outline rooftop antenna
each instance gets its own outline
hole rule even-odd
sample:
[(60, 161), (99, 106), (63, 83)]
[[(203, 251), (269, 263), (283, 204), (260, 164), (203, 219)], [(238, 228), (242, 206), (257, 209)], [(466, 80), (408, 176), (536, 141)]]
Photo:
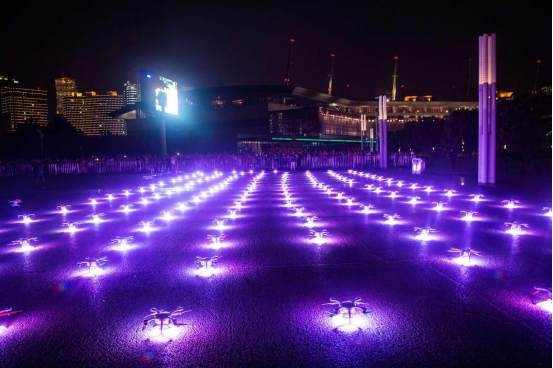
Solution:
[(332, 87), (333, 71), (335, 54), (331, 54), (331, 71), (329, 75), (329, 82), (328, 91), (328, 95), (331, 95), (332, 93)]
[(470, 82), (471, 68), (472, 58), (469, 58), (469, 63), (467, 79), (466, 92), (466, 96), (467, 102), (469, 99), (469, 94)]
[(290, 77), (291, 67), (293, 63), (292, 59), (292, 55), (293, 45), (295, 40), (294, 39), (290, 39), (289, 55), (288, 57), (286, 75), (284, 81), (284, 86), (288, 86), (290, 79)]
[(396, 101), (396, 96), (397, 90), (396, 86), (397, 78), (397, 63), (398, 59), (397, 54), (394, 58), (395, 60), (394, 73), (392, 77), (393, 77), (392, 96), (392, 101)]
[(541, 60), (537, 60), (537, 68), (535, 81), (534, 88), (532, 92), (533, 94), (537, 94), (538, 77), (539, 75), (539, 67), (541, 63)]

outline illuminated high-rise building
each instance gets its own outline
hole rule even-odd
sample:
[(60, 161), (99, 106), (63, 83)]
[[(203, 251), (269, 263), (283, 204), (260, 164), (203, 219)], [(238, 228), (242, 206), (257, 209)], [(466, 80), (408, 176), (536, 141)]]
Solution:
[(138, 102), (139, 100), (139, 85), (137, 84), (132, 83), (128, 80), (124, 85), (124, 97), (125, 105), (132, 105)]
[(0, 90), (0, 112), (8, 118), (10, 130), (15, 130), (18, 125), (30, 122), (35, 122), (41, 125), (46, 125), (48, 115), (47, 90), (24, 88), (20, 87), (16, 84), (2, 87)]
[(99, 95), (94, 92), (88, 92), (84, 94), (75, 92), (71, 97), (67, 97), (63, 99), (63, 109), (66, 120), (77, 129), (82, 130), (85, 135), (101, 135), (105, 134), (122, 135), (127, 135), (127, 126), (125, 120), (113, 118), (108, 114), (121, 108), (125, 105), (124, 97), (114, 92), (110, 91), (105, 95)]
[(64, 115), (63, 108), (63, 99), (66, 97), (71, 97), (73, 93), (77, 93), (76, 81), (67, 77), (63, 77), (61, 78), (55, 79), (56, 106), (56, 114), (60, 114)]

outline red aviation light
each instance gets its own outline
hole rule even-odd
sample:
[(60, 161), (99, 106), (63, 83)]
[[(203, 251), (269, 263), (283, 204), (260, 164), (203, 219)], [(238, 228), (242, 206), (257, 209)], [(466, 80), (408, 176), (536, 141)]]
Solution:
[(294, 42), (295, 40), (294, 39), (290, 39), (290, 42)]

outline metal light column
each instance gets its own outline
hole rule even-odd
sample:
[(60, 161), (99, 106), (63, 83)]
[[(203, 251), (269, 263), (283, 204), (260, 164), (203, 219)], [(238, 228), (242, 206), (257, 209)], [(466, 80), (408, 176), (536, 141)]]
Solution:
[(335, 54), (331, 54), (331, 71), (329, 75), (329, 82), (328, 91), (328, 95), (331, 95), (332, 93), (332, 86), (333, 72), (334, 60)]
[(488, 183), (495, 184), (496, 156), (496, 78), (496, 35), (492, 34), (488, 39), (488, 63), (489, 61), (488, 73), (490, 93), (489, 101), (490, 105), (488, 110), (489, 114), (488, 120), (489, 126), (488, 131), (489, 135), (488, 142), (488, 166), (487, 170), (488, 176)]
[(392, 101), (396, 101), (396, 96), (397, 90), (396, 86), (397, 78), (397, 63), (398, 57), (396, 56), (394, 57), (395, 61), (394, 72), (393, 77), (392, 96)]

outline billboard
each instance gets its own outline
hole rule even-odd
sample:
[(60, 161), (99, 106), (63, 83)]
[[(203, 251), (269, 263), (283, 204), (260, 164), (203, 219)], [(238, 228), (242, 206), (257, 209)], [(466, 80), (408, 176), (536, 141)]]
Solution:
[(145, 111), (155, 113), (164, 113), (174, 115), (178, 115), (178, 93), (177, 82), (147, 71), (141, 71), (141, 101)]

